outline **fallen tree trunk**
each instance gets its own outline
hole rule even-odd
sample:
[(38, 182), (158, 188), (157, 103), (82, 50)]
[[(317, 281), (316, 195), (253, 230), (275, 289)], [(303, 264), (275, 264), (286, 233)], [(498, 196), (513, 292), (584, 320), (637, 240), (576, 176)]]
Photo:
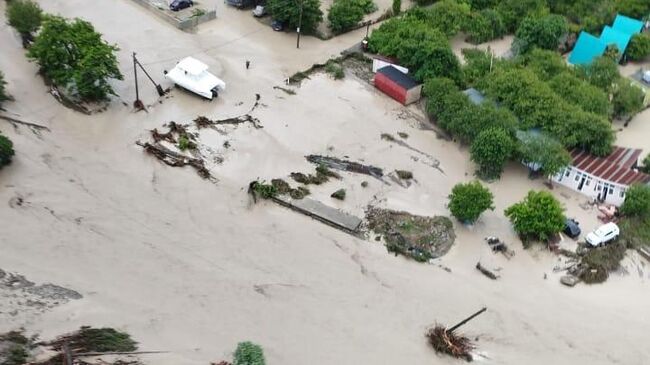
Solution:
[(383, 169), (369, 165), (365, 165), (351, 161), (339, 159), (334, 157), (315, 155), (309, 155), (305, 158), (310, 162), (319, 165), (324, 165), (329, 168), (368, 175), (383, 181)]
[(476, 269), (489, 278), (493, 280), (495, 280), (499, 277), (497, 275), (483, 266), (482, 266), (480, 262), (479, 261), (476, 265)]
[(211, 181), (216, 182), (216, 178), (213, 177), (205, 166), (205, 162), (201, 159), (187, 156), (171, 150), (163, 146), (158, 143), (152, 144), (148, 142), (143, 143), (137, 140), (136, 144), (142, 147), (147, 152), (155, 156), (161, 161), (169, 166), (178, 167), (189, 166), (193, 167), (202, 178), (211, 180)]
[(3, 115), (0, 115), (0, 119), (6, 120), (7, 121), (15, 125), (16, 124), (22, 125), (39, 130), (43, 130), (50, 131), (48, 127), (41, 125), (24, 121), (14, 118)]

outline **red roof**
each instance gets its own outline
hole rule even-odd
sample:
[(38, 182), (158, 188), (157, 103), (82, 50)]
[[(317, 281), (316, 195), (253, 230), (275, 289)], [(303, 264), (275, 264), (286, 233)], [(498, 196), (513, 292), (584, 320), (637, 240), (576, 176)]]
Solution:
[(571, 150), (572, 166), (587, 173), (607, 181), (621, 185), (630, 185), (634, 183), (650, 183), (650, 175), (638, 171), (634, 169), (642, 152), (641, 149), (626, 148), (615, 146), (613, 152), (607, 156), (603, 157), (599, 157), (591, 155), (580, 149)]

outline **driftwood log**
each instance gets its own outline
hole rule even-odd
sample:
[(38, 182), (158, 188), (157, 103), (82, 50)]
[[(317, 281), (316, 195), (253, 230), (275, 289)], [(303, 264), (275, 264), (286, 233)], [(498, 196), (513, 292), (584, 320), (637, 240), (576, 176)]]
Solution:
[(481, 265), (480, 260), (476, 265), (476, 269), (478, 270), (487, 277), (493, 280), (495, 280), (499, 277), (498, 276), (488, 269)]

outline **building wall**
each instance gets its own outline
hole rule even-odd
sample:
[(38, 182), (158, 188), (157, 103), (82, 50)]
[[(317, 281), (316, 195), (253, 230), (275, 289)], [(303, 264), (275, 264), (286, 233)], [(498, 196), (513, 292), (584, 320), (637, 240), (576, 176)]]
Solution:
[(407, 105), (418, 101), (421, 97), (421, 95), (422, 85), (419, 85), (406, 91), (405, 103), (403, 104)]
[(604, 203), (620, 206), (623, 202), (625, 198), (625, 193), (627, 186), (618, 185), (601, 179), (577, 169), (573, 167), (569, 167), (559, 174), (553, 177), (552, 180), (571, 189), (579, 192), (591, 198), (601, 200), (604, 198)]
[(377, 88), (381, 90), (385, 93), (401, 103), (404, 104), (406, 103), (406, 90), (381, 73), (377, 73), (374, 79), (374, 83)]

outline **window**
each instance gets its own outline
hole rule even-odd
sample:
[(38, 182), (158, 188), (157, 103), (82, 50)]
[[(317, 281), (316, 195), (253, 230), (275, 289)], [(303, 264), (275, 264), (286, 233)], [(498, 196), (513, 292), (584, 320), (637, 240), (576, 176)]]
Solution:
[(613, 188), (610, 184), (609, 190), (609, 194), (613, 194)]
[(625, 191), (626, 190), (622, 189), (620, 190), (620, 194), (619, 194), (621, 198), (624, 198), (625, 196)]
[(585, 185), (588, 186), (590, 185), (591, 179), (592, 178), (587, 178)]
[(581, 173), (576, 173), (576, 175), (574, 179), (575, 181), (579, 181), (579, 180), (582, 175)]
[(569, 177), (567, 176), (569, 176), (571, 172), (571, 168), (567, 168), (565, 171), (565, 176)]

